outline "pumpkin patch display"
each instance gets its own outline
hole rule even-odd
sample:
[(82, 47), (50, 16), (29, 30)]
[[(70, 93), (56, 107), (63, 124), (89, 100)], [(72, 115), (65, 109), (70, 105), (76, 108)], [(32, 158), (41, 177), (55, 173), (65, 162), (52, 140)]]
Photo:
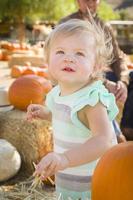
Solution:
[(126, 142), (117, 145), (105, 153), (98, 163), (93, 175), (92, 182), (92, 200), (129, 200), (133, 199), (133, 142)]
[(30, 48), (28, 44), (22, 43), (23, 44), (15, 43), (11, 43), (6, 41), (2, 41), (1, 44), (1, 48), (11, 51), (20, 50), (29, 50)]
[(50, 81), (36, 75), (26, 75), (16, 79), (11, 85), (9, 88), (8, 94), (10, 103), (15, 107), (21, 110), (26, 110), (29, 104), (33, 103), (38, 104), (43, 104), (45, 99), (45, 95), (51, 90), (52, 86), (51, 82)]
[(11, 50), (9, 51), (13, 50), (12, 44), (11, 43), (6, 41), (2, 41), (1, 43), (1, 47), (2, 49)]
[(43, 77), (47, 79), (49, 79), (48, 69), (47, 68), (35, 67), (31, 66), (27, 66), (28, 64), (27, 62), (27, 65), (23, 66), (17, 65), (13, 65), (11, 69), (11, 77), (13, 78), (17, 78), (24, 75), (28, 75), (32, 74), (37, 75)]

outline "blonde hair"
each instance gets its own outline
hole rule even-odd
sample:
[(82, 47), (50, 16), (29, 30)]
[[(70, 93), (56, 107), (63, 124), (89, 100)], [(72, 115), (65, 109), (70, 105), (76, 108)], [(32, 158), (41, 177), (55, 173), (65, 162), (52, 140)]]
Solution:
[(44, 45), (45, 55), (46, 62), (48, 63), (49, 60), (50, 50), (51, 47), (54, 42), (55, 41), (59, 38), (63, 36), (64, 37), (73, 36), (71, 35), (77, 34), (88, 33), (88, 36), (90, 36), (90, 34), (94, 37), (96, 46), (96, 68), (94, 71), (94, 72), (91, 77), (93, 79), (101, 77), (101, 76), (103, 69), (110, 65), (113, 59), (113, 49), (111, 37), (110, 35), (105, 34), (104, 30), (100, 27), (102, 26), (96, 24), (92, 18), (91, 17), (91, 22), (77, 19), (73, 19), (69, 20), (68, 21), (58, 25), (55, 28), (50, 34), (46, 40)]

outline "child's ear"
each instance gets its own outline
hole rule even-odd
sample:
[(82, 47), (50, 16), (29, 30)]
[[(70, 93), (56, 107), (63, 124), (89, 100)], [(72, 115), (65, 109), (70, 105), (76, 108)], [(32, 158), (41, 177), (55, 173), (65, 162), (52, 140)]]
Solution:
[(49, 67), (49, 62), (47, 62), (45, 63), (47, 70), (48, 78), (51, 82), (53, 86), (57, 85), (58, 83), (56, 79), (54, 78), (50, 72)]
[(97, 77), (101, 78), (102, 74), (102, 70), (103, 72), (102, 67), (102, 66), (97, 64), (96, 66), (95, 64), (93, 71), (92, 70), (92, 75), (90, 75), (94, 78), (99, 78)]
[(95, 72), (98, 72), (102, 70), (103, 66), (99, 63), (97, 64), (95, 64), (94, 69)]
[(100, 68), (101, 67), (97, 64), (95, 64), (94, 68), (94, 72), (97, 72)]

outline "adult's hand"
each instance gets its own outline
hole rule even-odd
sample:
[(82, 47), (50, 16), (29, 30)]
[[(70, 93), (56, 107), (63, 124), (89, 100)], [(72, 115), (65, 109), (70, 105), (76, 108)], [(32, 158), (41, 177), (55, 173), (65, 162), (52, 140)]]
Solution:
[(116, 93), (115, 94), (116, 100), (120, 102), (125, 103), (125, 102), (127, 98), (127, 88), (126, 84), (121, 81), (118, 81), (116, 85), (117, 86), (116, 89)]
[(115, 94), (116, 90), (116, 83), (108, 80), (107, 81), (106, 79), (105, 86), (109, 91), (110, 92), (114, 94)]
[(109, 91), (110, 92), (114, 94), (116, 98), (116, 101), (118, 101), (122, 103), (125, 103), (127, 96), (127, 88), (125, 84), (126, 83), (121, 82), (123, 81), (118, 81), (117, 83), (107, 80), (106, 84), (105, 85), (105, 86)]

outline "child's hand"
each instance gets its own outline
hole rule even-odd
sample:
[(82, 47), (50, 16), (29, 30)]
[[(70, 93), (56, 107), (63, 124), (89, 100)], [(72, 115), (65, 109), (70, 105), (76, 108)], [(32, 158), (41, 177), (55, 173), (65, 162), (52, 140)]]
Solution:
[(40, 118), (40, 119), (44, 119), (44, 106), (37, 104), (30, 104), (27, 109), (27, 120), (29, 120), (29, 121), (33, 119)]
[(41, 179), (44, 180), (48, 177), (51, 176), (57, 172), (57, 171), (62, 170), (63, 170), (69, 166), (69, 162), (67, 158), (64, 154), (59, 154), (52, 152), (48, 154), (46, 154), (48, 155), (42, 158), (42, 159), (36, 167), (36, 169), (34, 173), (34, 176), (40, 176)]

